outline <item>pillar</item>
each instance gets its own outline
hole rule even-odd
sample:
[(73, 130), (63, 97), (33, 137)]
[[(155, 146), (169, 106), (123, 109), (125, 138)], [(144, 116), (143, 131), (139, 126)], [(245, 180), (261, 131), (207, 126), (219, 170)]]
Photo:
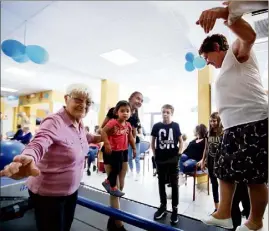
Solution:
[(16, 132), (17, 131), (18, 119), (18, 111), (19, 107), (13, 107), (13, 131)]
[(99, 114), (99, 116), (98, 120), (100, 126), (104, 120), (108, 110), (116, 105), (119, 99), (119, 85), (116, 83), (109, 80), (103, 79), (105, 80), (101, 80), (101, 96)]
[[(203, 123), (204, 124), (208, 127), (210, 115), (211, 113), (211, 88), (210, 86), (213, 74), (213, 72), (212, 67), (208, 66), (207, 66), (203, 69), (198, 71), (198, 122), (199, 124)], [(208, 179), (206, 175), (202, 177), (198, 177), (197, 180), (197, 184), (207, 182)]]
[(212, 78), (213, 72), (212, 67), (208, 66), (207, 66), (203, 69), (198, 71), (198, 124), (202, 123), (206, 125), (207, 127), (211, 111), (211, 94), (210, 85)]

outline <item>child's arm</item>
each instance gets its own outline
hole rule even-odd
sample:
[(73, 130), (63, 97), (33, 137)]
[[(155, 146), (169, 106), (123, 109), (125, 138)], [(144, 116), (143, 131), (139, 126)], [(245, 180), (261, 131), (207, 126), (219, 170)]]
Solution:
[(179, 155), (183, 154), (182, 153), (183, 146), (183, 142), (182, 135), (180, 135), (179, 138)]
[(156, 137), (154, 136), (152, 136), (151, 143), (151, 147), (154, 157), (155, 155), (155, 149), (156, 149), (155, 145), (156, 141), (155, 143), (156, 139)]
[(132, 132), (129, 132), (128, 136), (128, 140), (133, 150), (133, 158), (137, 157), (136, 156), (136, 149), (135, 140), (133, 136)]

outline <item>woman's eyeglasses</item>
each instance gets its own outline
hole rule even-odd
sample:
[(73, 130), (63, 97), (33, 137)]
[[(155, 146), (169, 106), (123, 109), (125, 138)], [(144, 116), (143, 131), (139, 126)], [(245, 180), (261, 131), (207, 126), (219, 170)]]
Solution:
[(88, 108), (90, 106), (95, 103), (89, 99), (85, 100), (77, 97), (71, 96), (73, 95), (67, 95), (72, 99), (73, 99), (76, 104), (84, 104), (85, 103)]

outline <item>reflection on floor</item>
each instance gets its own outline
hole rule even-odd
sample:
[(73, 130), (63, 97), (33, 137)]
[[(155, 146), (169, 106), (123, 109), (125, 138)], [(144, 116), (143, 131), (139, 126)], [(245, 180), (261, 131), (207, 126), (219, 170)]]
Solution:
[[(193, 179), (188, 178), (188, 182), (187, 186), (184, 185), (180, 187), (179, 198), (179, 213), (188, 216), (198, 219), (200, 219), (206, 215), (212, 213), (214, 209), (212, 194), (210, 188), (210, 194), (208, 197), (207, 193), (206, 184), (200, 184), (196, 186), (196, 201), (192, 202), (193, 184)], [(148, 169), (147, 162), (144, 177), (143, 174), (143, 165), (141, 166), (142, 172), (141, 176), (139, 181), (135, 181), (134, 177), (130, 177), (126, 176), (125, 187), (124, 186), (125, 197), (131, 199), (154, 206), (159, 206), (159, 199), (157, 177), (153, 177), (151, 166), (149, 172)], [(86, 184), (103, 190), (101, 183), (105, 178), (107, 174), (92, 172), (91, 176), (87, 176), (85, 169), (84, 173), (83, 182)], [(264, 218), (264, 227), (260, 231), (268, 231), (268, 206)], [(171, 201), (172, 200), (168, 200), (168, 210), (172, 210)], [(166, 193), (169, 194), (169, 187)]]

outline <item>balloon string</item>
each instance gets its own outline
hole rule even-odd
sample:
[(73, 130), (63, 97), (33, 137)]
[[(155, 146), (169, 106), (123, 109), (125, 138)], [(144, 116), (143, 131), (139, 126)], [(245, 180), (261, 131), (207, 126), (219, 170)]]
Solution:
[(24, 35), (24, 45), (26, 45), (26, 38), (27, 24), (27, 19), (25, 22)]

